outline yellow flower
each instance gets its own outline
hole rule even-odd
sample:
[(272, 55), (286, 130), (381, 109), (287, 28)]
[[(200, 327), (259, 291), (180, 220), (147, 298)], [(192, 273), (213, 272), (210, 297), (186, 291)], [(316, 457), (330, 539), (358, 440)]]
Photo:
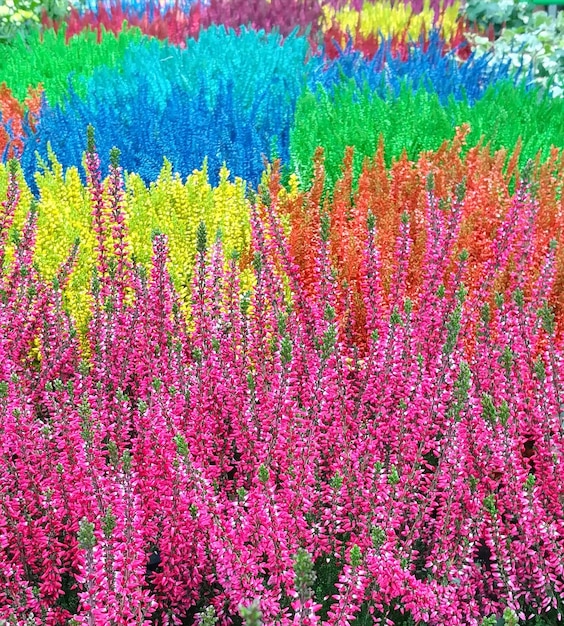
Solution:
[[(355, 10), (349, 5), (338, 11), (327, 5), (323, 9), (323, 23), (326, 30), (336, 23), (343, 32), (349, 32), (353, 35), (358, 33), (364, 38), (381, 34), (385, 38), (406, 35), (410, 38), (417, 39), (423, 31), (427, 32), (432, 29), (435, 22), (435, 12), (431, 9), (429, 0), (425, 0), (423, 11), (417, 14), (413, 13), (410, 3), (400, 3), (392, 5), (389, 0), (375, 2), (365, 1), (360, 11)], [(456, 32), (459, 9), (459, 2), (441, 11), (438, 21), (445, 39), (449, 40)]]
[[(133, 261), (149, 267), (152, 251), (151, 237), (155, 230), (167, 235), (169, 239), (171, 277), (188, 311), (191, 284), (196, 248), (196, 229), (203, 220), (212, 241), (216, 234), (220, 232), (227, 257), (233, 251), (243, 252), (250, 244), (249, 204), (245, 197), (245, 184), (240, 178), (231, 183), (227, 168), (222, 169), (218, 186), (209, 185), (206, 167), (190, 175), (186, 181), (172, 171), (171, 164), (166, 162), (157, 181), (147, 186), (135, 173), (126, 176), (124, 210), (129, 233), (129, 243)], [(77, 169), (73, 167), (64, 172), (54, 155), (50, 155), (50, 166), (41, 174), (35, 175), (39, 191), (37, 244), (34, 259), (42, 276), (47, 279), (52, 279), (60, 266), (67, 259), (74, 241), (80, 238), (80, 247), (76, 266), (64, 294), (65, 305), (81, 331), (87, 330), (90, 282), (95, 265), (95, 241), (88, 190), (82, 182)], [(28, 188), (21, 179), (22, 197), (15, 219), (14, 227), (19, 228), (23, 225), (32, 197)], [(4, 197), (7, 184), (7, 167), (0, 164), (0, 197)], [(114, 254), (110, 240), (106, 249), (110, 256)], [(6, 254), (9, 261), (14, 255), (10, 246)]]

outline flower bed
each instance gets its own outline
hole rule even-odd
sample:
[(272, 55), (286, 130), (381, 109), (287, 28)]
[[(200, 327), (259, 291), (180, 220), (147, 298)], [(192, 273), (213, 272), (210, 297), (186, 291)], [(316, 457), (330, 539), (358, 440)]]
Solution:
[[(564, 390), (564, 214), (563, 103), (505, 63), (449, 49), (464, 25), (445, 7), (293, 2), (285, 15), (276, 1), (255, 7), (224, 1), (168, 7), (119, 4), (72, 12), (66, 23), (0, 49), (0, 201), (0, 621), (21, 625), (284, 624), (428, 625), (557, 624), (564, 614)], [(328, 46), (327, 36), (355, 22), (359, 31)], [(138, 29), (117, 25), (123, 16)]]

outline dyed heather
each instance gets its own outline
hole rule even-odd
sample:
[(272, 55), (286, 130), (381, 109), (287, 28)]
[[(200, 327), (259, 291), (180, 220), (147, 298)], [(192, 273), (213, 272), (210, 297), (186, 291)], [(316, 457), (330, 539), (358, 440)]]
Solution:
[(423, 39), (412, 43), (402, 57), (394, 53), (394, 42), (390, 39), (384, 40), (374, 56), (369, 59), (353, 47), (352, 41), (343, 49), (338, 48), (338, 56), (310, 75), (309, 86), (314, 89), (319, 85), (330, 91), (342, 84), (344, 79), (352, 79), (359, 89), (366, 85), (381, 98), (398, 97), (406, 84), (416, 90), (421, 88), (437, 94), (442, 105), (446, 105), (451, 97), (458, 101), (465, 100), (472, 104), (482, 97), (491, 84), (510, 78), (517, 84), (530, 81), (530, 77), (523, 70), (514, 71), (509, 61), (493, 63), (491, 55), (476, 56), (472, 53), (464, 63), (459, 60), (456, 50), (445, 53), (444, 48), (445, 42), (436, 28), (430, 34), (426, 43)]
[(98, 40), (96, 33), (85, 31), (67, 41), (65, 28), (61, 27), (58, 32), (48, 28), (42, 35), (32, 34), (27, 41), (15, 40), (11, 46), (0, 46), (0, 84), (5, 82), (12, 91), (14, 96), (21, 101), (26, 97), (29, 86), (36, 87), (41, 83), (48, 103), (53, 105), (62, 101), (66, 95), (71, 83), (83, 96), (80, 77), (90, 77), (98, 66), (115, 67), (119, 65), (129, 44), (133, 42), (141, 42), (144, 38), (139, 30), (131, 29), (116, 35), (109, 33), (103, 33)]
[(472, 106), (466, 101), (457, 102), (451, 98), (444, 107), (438, 95), (420, 87), (416, 92), (406, 83), (396, 97), (390, 92), (386, 98), (376, 95), (366, 86), (359, 88), (353, 80), (329, 92), (320, 88), (315, 92), (309, 91), (299, 100), (291, 140), (292, 170), (298, 173), (301, 182), (307, 186), (313, 173), (313, 155), (319, 145), (325, 149), (327, 182), (331, 188), (340, 174), (342, 161), (347, 145), (355, 148), (353, 171), (356, 180), (364, 158), (374, 156), (381, 136), (384, 140), (386, 161), (389, 163), (406, 151), (409, 158), (414, 158), (423, 151), (437, 149), (445, 139), (453, 139), (456, 127), (468, 123), (471, 130), (467, 140), (467, 148), (486, 141), (494, 149), (505, 147), (511, 149), (522, 140), (521, 164), (538, 155), (547, 158), (551, 146), (564, 147), (564, 99), (555, 100), (535, 90), (517, 87), (510, 81), (504, 81), (489, 87), (482, 98)]
[(81, 99), (73, 89), (63, 104), (43, 109), (36, 133), (28, 139), (22, 161), (27, 180), (31, 181), (37, 165), (35, 150), (45, 159), (49, 142), (63, 166), (80, 165), (85, 146), (86, 127), (90, 122), (96, 129), (102, 155), (107, 155), (114, 144), (121, 150), (124, 169), (137, 172), (144, 180), (155, 180), (162, 167), (164, 157), (168, 158), (176, 171), (187, 174), (207, 161), (211, 179), (215, 184), (220, 167), (226, 163), (234, 175), (256, 184), (263, 169), (263, 159), (280, 156), (286, 163), (289, 159), (289, 136), (296, 103), (304, 88), (307, 72), (307, 40), (293, 35), (282, 41), (279, 35), (244, 30), (240, 35), (222, 28), (211, 28), (201, 33), (198, 41), (191, 40), (185, 50), (153, 42), (129, 47), (119, 73), (109, 68), (99, 68), (88, 83), (86, 98)]
[[(44, 106), (34, 132), (27, 140), (22, 162), (27, 180), (31, 185), (38, 163), (35, 151), (45, 160), (48, 142), (64, 167), (81, 165), (86, 126), (89, 122), (95, 126), (102, 155), (108, 155), (112, 146), (120, 147), (124, 169), (137, 172), (145, 181), (156, 180), (166, 156), (175, 170), (186, 176), (206, 162), (213, 183), (224, 162), (232, 173), (256, 185), (264, 168), (264, 159), (280, 158), (285, 165), (290, 164), (290, 137), (293, 132), (298, 149), (306, 142), (309, 159), (320, 137), (324, 146), (323, 131), (318, 136), (300, 129), (311, 120), (315, 129), (332, 107), (338, 117), (343, 94), (351, 90), (351, 106), (364, 108), (359, 97), (372, 101), (376, 96), (389, 108), (415, 89), (423, 94), (409, 98), (437, 99), (438, 125), (443, 117), (448, 127), (448, 112), (452, 100), (473, 104), (488, 92), (488, 86), (507, 78), (508, 66), (493, 66), (484, 59), (472, 58), (462, 65), (453, 54), (442, 55), (443, 42), (435, 30), (425, 52), (413, 46), (404, 62), (393, 56), (389, 41), (370, 62), (348, 47), (333, 62), (310, 54), (306, 38), (295, 34), (283, 39), (279, 35), (243, 30), (240, 34), (215, 27), (201, 32), (199, 40), (190, 39), (185, 49), (163, 44), (155, 40), (133, 43), (126, 49), (119, 68), (101, 67), (96, 69), (90, 79), (74, 83), (64, 102), (55, 106)], [(349, 138), (342, 135), (345, 129), (337, 129), (335, 149), (341, 152)], [(451, 125), (440, 133), (441, 140), (453, 135)], [(372, 124), (361, 132), (373, 135), (378, 127)], [(312, 93), (303, 95), (307, 84)]]

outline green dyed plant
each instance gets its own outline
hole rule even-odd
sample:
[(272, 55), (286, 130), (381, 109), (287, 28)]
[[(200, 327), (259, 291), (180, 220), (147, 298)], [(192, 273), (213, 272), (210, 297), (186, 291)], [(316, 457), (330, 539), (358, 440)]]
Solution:
[(44, 13), (51, 19), (59, 20), (65, 17), (69, 10), (71, 5), (69, 0), (4, 0), (0, 6), (0, 43), (6, 43), (18, 38), (24, 38), (32, 32), (37, 31), (40, 24), (41, 17)]
[(84, 31), (65, 42), (65, 30), (63, 26), (57, 33), (52, 29), (48, 29), (41, 33), (37, 30), (30, 33), (26, 40), (19, 38), (14, 39), (11, 45), (0, 47), (0, 84), (5, 82), (18, 100), (22, 101), (27, 95), (28, 87), (42, 84), (47, 100), (52, 104), (60, 102), (68, 91), (69, 75), (73, 77), (73, 87), (80, 96), (85, 88), (81, 77), (87, 78), (92, 75), (95, 68), (101, 65), (112, 67), (118, 66), (129, 44), (140, 41), (144, 35), (137, 29), (129, 29), (117, 35), (104, 32), (98, 44), (96, 32)]
[(345, 84), (336, 89), (333, 96), (322, 91), (305, 93), (298, 103), (295, 123), (291, 137), (292, 166), (303, 185), (309, 186), (313, 172), (312, 157), (318, 145), (325, 149), (326, 181), (331, 188), (340, 175), (343, 156), (348, 145), (355, 148), (353, 167), (355, 178), (360, 173), (363, 159), (374, 155), (381, 135), (384, 141), (386, 160), (388, 164), (404, 152), (413, 160), (423, 151), (437, 149), (444, 140), (453, 139), (456, 127), (468, 123), (471, 130), (467, 138), (467, 149), (485, 140), (493, 149), (506, 148), (513, 149), (521, 137), (523, 143), (520, 158), (521, 165), (540, 152), (543, 158), (548, 156), (551, 146), (564, 147), (564, 100), (551, 98), (537, 90), (528, 90), (505, 81), (489, 88), (483, 97), (472, 106), (465, 101), (457, 102), (452, 99), (443, 107), (436, 95), (422, 90), (414, 91), (406, 86), (397, 98), (380, 98), (366, 89), (360, 89), (352, 84)]

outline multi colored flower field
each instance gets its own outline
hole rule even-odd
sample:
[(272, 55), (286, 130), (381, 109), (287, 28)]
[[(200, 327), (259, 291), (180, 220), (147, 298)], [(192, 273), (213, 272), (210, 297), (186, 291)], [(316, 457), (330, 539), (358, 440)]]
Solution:
[(470, 32), (496, 37), (466, 20), (457, 3), (376, 0), (227, 0), (150, 4), (107, 2), (82, 8), (0, 45), (0, 617), (0, 624), (120, 626), (162, 624), (497, 626), (558, 624), (564, 610), (564, 100), (535, 79), (536, 67), (472, 50)]

